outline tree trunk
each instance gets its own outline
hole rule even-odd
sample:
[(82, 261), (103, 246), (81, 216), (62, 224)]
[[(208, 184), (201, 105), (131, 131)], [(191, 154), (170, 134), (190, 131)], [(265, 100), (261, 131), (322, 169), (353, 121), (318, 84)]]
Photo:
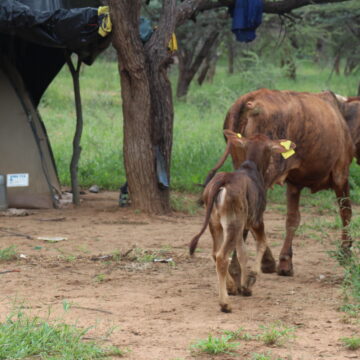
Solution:
[(203, 62), (205, 60), (212, 48), (216, 43), (216, 41), (219, 35), (219, 32), (215, 30), (210, 33), (206, 38), (199, 52), (195, 55), (194, 60), (195, 61), (191, 61), (194, 54), (190, 53), (183, 52), (179, 57), (179, 74), (177, 88), (177, 97), (180, 98), (186, 96), (190, 85), (192, 81)]
[[(114, 27), (113, 34), (113, 43), (118, 55), (123, 105), (124, 129), (124, 162), (131, 200), (134, 207), (148, 213), (163, 214), (170, 211), (169, 189), (164, 186), (160, 187), (157, 174), (159, 153), (163, 157), (167, 178), (170, 179), (170, 163), (172, 144), (173, 109), (171, 88), (166, 69), (168, 64), (169, 55), (165, 44), (168, 44), (175, 25), (170, 16), (167, 16), (167, 21), (159, 24), (151, 39), (144, 46), (140, 41), (138, 30), (141, 4), (141, 0), (134, 0), (130, 2), (125, 0), (118, 1), (112, 0), (110, 2)], [(165, 13), (173, 11), (176, 1), (168, 0), (164, 6)], [(123, 14), (127, 14), (127, 21), (124, 21)]]
[(335, 58), (333, 68), (336, 74), (339, 75), (340, 73), (340, 54), (337, 54)]
[(215, 75), (216, 70), (216, 66), (218, 58), (217, 50), (218, 46), (218, 44), (216, 44), (206, 58), (197, 80), (198, 84), (201, 86), (206, 79), (208, 82), (212, 82)]
[(76, 127), (75, 134), (73, 140), (73, 152), (70, 167), (71, 184), (73, 197), (72, 202), (76, 205), (80, 205), (80, 192), (77, 173), (78, 173), (78, 165), (80, 158), (81, 151), (82, 149), (80, 145), (83, 127), (83, 121), (81, 100), (80, 87), (80, 81), (79, 79), (80, 75), (81, 63), (82, 63), (80, 59), (78, 59), (76, 70), (72, 62), (71, 55), (67, 53), (66, 56), (66, 60), (73, 79), (74, 95), (75, 99), (76, 115)]
[(232, 38), (232, 33), (228, 33), (226, 41), (228, 50), (228, 72), (229, 74), (233, 74), (234, 72), (235, 52), (235, 46), (234, 42)]
[(192, 52), (187, 52), (184, 48), (179, 51), (178, 57), (179, 61), (178, 70), (178, 77), (176, 95), (178, 99), (185, 97), (188, 91), (192, 78), (190, 72), (193, 54)]

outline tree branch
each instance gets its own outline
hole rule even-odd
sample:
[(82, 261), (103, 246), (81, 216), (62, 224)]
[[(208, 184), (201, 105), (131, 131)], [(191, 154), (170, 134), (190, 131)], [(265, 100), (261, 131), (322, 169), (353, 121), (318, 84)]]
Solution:
[[(308, 5), (324, 4), (331, 3), (347, 2), (352, 0), (291, 0), (269, 1), (263, 0), (264, 10), (265, 13), (280, 14), (288, 13), (292, 10)], [(234, 5), (235, 1), (233, 0), (221, 0), (215, 1), (207, 0), (201, 4), (197, 7), (197, 11), (204, 11), (218, 8), (227, 7)]]

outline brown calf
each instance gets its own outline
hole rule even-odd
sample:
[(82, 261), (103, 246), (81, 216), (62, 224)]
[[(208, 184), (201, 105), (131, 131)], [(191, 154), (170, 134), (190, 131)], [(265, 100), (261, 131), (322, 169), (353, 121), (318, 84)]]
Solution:
[[(245, 155), (245, 160), (235, 172), (217, 174), (204, 189), (203, 198), (206, 208), (206, 217), (201, 231), (192, 240), (189, 246), (191, 256), (195, 250), (200, 237), (208, 225), (213, 239), (213, 258), (216, 264), (219, 287), (219, 301), (222, 312), (231, 312), (228, 297), (227, 288), (235, 295), (238, 291), (247, 296), (251, 295), (251, 288), (255, 282), (257, 274), (261, 272), (261, 261), (267, 247), (263, 219), (263, 214), (266, 204), (266, 192), (264, 180), (264, 176), (270, 162), (271, 153), (287, 153), (296, 146), (289, 141), (285, 144), (283, 140), (270, 140), (266, 135), (254, 135), (247, 139), (229, 130), (225, 130), (224, 133), (230, 145), (239, 148)], [(242, 235), (245, 230), (250, 230), (256, 241), (257, 256), (253, 270), (249, 274), (246, 267), (247, 258), (244, 239)], [(229, 272), (229, 255), (235, 248), (241, 271), (241, 277), (234, 279)]]

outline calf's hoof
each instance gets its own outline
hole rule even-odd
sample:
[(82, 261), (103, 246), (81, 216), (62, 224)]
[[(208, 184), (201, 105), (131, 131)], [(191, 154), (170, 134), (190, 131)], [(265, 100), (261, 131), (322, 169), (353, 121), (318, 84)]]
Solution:
[(246, 287), (242, 287), (241, 290), (241, 295), (244, 296), (252, 296), (252, 290), (250, 288)]
[(269, 261), (262, 261), (261, 268), (262, 272), (265, 273), (272, 273), (276, 272), (276, 264), (275, 259), (273, 262)]
[(238, 295), (238, 289), (236, 285), (235, 284), (232, 286), (227, 286), (227, 289), (228, 295), (234, 296)]
[(238, 294), (238, 289), (236, 284), (234, 280), (231, 276), (230, 279), (228, 277), (226, 281), (226, 286), (228, 294), (234, 296)]
[(227, 313), (231, 313), (232, 311), (232, 309), (230, 305), (228, 304), (220, 304), (220, 308), (222, 312)]
[(292, 262), (292, 259), (288, 256), (281, 256), (279, 260), (279, 264), (277, 270), (278, 275), (283, 276), (293, 276), (294, 274)]
[(266, 248), (266, 250), (262, 259), (261, 265), (261, 269), (263, 273), (274, 273), (276, 270), (276, 262), (269, 248)]

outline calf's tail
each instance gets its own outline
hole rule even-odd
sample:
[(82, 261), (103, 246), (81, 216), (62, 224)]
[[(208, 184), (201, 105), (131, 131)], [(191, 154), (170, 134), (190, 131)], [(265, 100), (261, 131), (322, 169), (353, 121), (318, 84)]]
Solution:
[(193, 255), (196, 249), (199, 240), (202, 235), (206, 229), (209, 223), (210, 218), (213, 208), (216, 196), (218, 193), (221, 187), (225, 185), (226, 181), (227, 173), (221, 173), (216, 176), (211, 183), (208, 184), (205, 190), (207, 192), (206, 203), (206, 211), (204, 223), (199, 233), (195, 236), (194, 236), (189, 245), (189, 249), (190, 255)]

